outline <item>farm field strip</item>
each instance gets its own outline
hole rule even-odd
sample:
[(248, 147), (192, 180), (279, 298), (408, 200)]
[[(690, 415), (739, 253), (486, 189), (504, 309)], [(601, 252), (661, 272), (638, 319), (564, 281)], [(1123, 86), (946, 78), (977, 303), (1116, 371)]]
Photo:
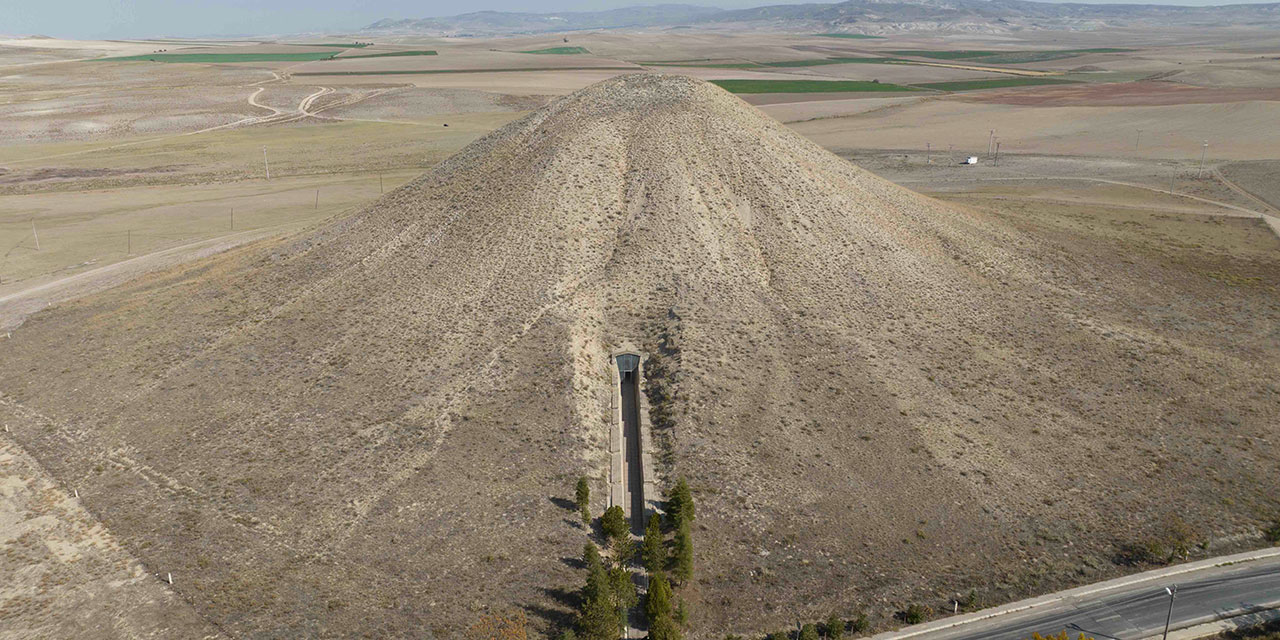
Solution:
[(864, 92), (907, 92), (920, 90), (912, 87), (872, 81), (835, 80), (712, 80), (711, 82), (733, 93), (745, 94), (752, 93), (801, 93)]
[(911, 85), (916, 87), (940, 91), (957, 92), (1001, 88), (1058, 84), (1075, 84), (1079, 81), (1045, 77), (1036, 77), (1034, 78), (1012, 78), (943, 82), (921, 83)]

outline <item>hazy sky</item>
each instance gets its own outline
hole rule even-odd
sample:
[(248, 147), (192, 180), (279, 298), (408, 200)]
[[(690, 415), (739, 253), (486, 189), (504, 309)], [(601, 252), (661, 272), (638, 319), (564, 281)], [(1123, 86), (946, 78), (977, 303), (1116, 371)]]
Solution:
[[(633, 0), (609, 0), (590, 2), (579, 0), (478, 0), (474, 2), (443, 2), (433, 0), (0, 0), (0, 34), (15, 35), (39, 34), (67, 38), (133, 38), (137, 37), (296, 33), (310, 31), (354, 29), (384, 17), (418, 17), (441, 16), (480, 10), (519, 11), (554, 11), (587, 10), (656, 3)], [(666, 0), (670, 2), (734, 8), (799, 2), (793, 0)], [(1198, 5), (1248, 2), (1252, 0), (1159, 0), (1154, 3)], [(1142, 0), (1116, 0), (1130, 3)]]

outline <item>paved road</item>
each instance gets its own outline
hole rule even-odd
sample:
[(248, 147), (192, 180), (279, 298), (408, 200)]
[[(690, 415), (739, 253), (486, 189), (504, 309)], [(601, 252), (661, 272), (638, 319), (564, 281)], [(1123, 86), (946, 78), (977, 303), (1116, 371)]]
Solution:
[(1209, 569), (1121, 587), (1091, 594), (1069, 597), (1061, 601), (1018, 612), (913, 636), (921, 639), (960, 640), (1026, 640), (1034, 632), (1045, 634), (1068, 630), (1073, 638), (1080, 632), (1101, 640), (1137, 640), (1159, 635), (1163, 629), (1169, 601), (1164, 589), (1171, 584), (1178, 584), (1178, 594), (1174, 603), (1172, 628), (1188, 627), (1216, 616), (1225, 617), (1263, 608), (1280, 606), (1280, 557)]

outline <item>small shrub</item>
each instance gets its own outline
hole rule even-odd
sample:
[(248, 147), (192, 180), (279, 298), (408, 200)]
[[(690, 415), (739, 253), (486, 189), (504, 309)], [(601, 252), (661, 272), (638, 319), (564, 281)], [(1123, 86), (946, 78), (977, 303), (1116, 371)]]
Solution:
[(855, 618), (849, 621), (848, 630), (853, 633), (863, 633), (869, 630), (870, 626), (870, 622), (868, 616), (864, 613), (859, 613)]
[(471, 640), (526, 640), (528, 636), (527, 631), (527, 618), (521, 611), (508, 614), (498, 613), (485, 615), (468, 629), (467, 637)]
[(819, 640), (819, 634), (816, 625), (810, 623), (802, 625), (798, 636), (798, 640)]
[(916, 603), (911, 603), (904, 611), (899, 612), (899, 616), (902, 621), (910, 625), (919, 624), (927, 620), (932, 612), (929, 608)]
[(1274, 544), (1280, 544), (1280, 519), (1277, 519), (1268, 527), (1263, 531), (1266, 540)]
[(1116, 544), (1116, 552), (1112, 558), (1112, 563), (1123, 566), (1135, 566), (1147, 564), (1162, 564), (1167, 555), (1159, 541), (1151, 540), (1145, 541), (1127, 541)]
[(824, 631), (825, 635), (828, 640), (842, 640), (846, 625), (843, 620), (833, 613), (827, 620), (824, 626)]

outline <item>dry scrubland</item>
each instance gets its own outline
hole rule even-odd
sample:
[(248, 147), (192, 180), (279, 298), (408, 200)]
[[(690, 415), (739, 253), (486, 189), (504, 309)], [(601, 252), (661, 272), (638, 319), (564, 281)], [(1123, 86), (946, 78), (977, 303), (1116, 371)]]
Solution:
[(583, 532), (558, 502), (579, 474), (601, 478), (607, 463), (608, 352), (621, 341), (667, 345), (678, 392), (662, 475), (686, 474), (698, 495), (698, 579), (691, 588), (694, 637), (770, 629), (837, 610), (866, 609), (879, 618), (911, 601), (931, 603), (973, 587), (989, 601), (1115, 574), (1116, 544), (1163, 539), (1186, 522), (1214, 550), (1245, 543), (1280, 494), (1274, 448), (1280, 394), (1274, 383), (1280, 243), (1256, 222), (1101, 210), (1093, 217), (979, 201), (952, 206), (907, 191), (839, 159), (710, 84), (677, 76), (629, 75), (573, 94), (492, 134), (360, 213), (290, 239), (269, 241), (37, 314), (3, 343), (2, 411), (15, 439), (55, 476), (80, 486), (82, 502), (150, 569), (175, 573), (175, 592), (231, 635), (394, 634), (459, 632), (486, 606), (523, 605), (543, 631), (565, 621)]
[[(338, 56), (435, 49), (438, 56), (194, 64), (73, 60), (145, 53), (286, 53), (322, 49), (278, 44), (0, 42), (0, 329), (18, 328), (0, 346), (0, 419), (13, 430), (0, 455), (0, 556), (21, 579), (0, 597), (14, 636), (64, 637), (109, 608), (119, 637), (205, 637), (213, 624), (232, 636), (457, 633), (488, 607), (522, 606), (544, 633), (562, 625), (573, 603), (583, 532), (559, 505), (578, 475), (604, 477), (609, 349), (625, 341), (667, 351), (678, 393), (659, 473), (689, 475), (699, 502), (692, 636), (707, 639), (865, 609), (880, 624), (911, 601), (936, 606), (971, 588), (987, 603), (1117, 574), (1116, 549), (1189, 530), (1206, 554), (1256, 543), (1257, 525), (1280, 509), (1276, 455), (1280, 242), (1252, 212), (1277, 211), (1274, 68), (1280, 37), (1252, 31), (1171, 30), (1020, 34), (1018, 42), (961, 34), (850, 41), (799, 34), (673, 31), (484, 39), (399, 38)], [(643, 63), (733, 64), (876, 55), (895, 50), (1092, 48), (1136, 50), (1006, 66), (1076, 80), (1081, 84), (945, 94), (753, 94), (747, 98), (810, 142), (708, 84), (644, 71), (670, 71), (705, 79), (872, 80), (901, 83), (1000, 78), (1006, 74), (923, 65), (841, 64), (769, 68), (647, 67)], [(943, 166), (941, 150), (981, 155), (994, 127), (1008, 156), (996, 168)], [(814, 143), (940, 201), (916, 195), (828, 154)], [(467, 72), (301, 76), (325, 70)], [(590, 54), (538, 56), (517, 51), (583, 46)], [(549, 99), (623, 74), (526, 117)], [(1196, 180), (1199, 145), (1208, 138), (1208, 172)], [(273, 181), (261, 176), (261, 146), (269, 147)], [(174, 573), (172, 591), (148, 572)]]

